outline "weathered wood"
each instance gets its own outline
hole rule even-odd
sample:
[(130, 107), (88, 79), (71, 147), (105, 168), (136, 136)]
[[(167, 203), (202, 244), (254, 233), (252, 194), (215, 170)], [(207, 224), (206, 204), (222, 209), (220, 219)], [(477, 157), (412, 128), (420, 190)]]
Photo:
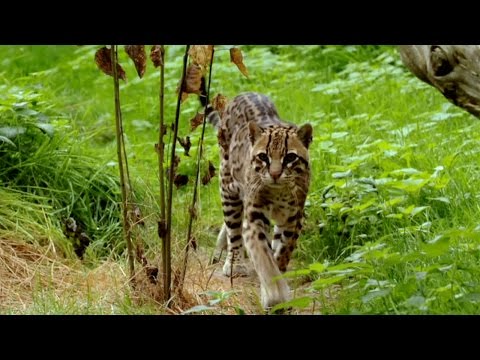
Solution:
[(472, 114), (480, 118), (480, 45), (403, 45), (399, 47), (400, 56), (403, 62), (408, 69), (421, 80), (437, 88), (448, 100)]

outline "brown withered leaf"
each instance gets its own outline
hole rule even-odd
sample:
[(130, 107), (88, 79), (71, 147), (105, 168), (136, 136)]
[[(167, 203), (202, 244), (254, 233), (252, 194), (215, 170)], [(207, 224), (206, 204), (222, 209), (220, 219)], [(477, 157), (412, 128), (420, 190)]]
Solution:
[[(160, 145), (159, 143), (155, 143), (154, 148), (155, 148), (155, 152), (160, 155)], [(163, 148), (165, 151), (165, 144), (163, 144)]]
[(207, 185), (210, 181), (216, 174), (215, 173), (216, 169), (212, 162), (210, 160), (209, 162), (208, 171), (202, 178), (202, 183), (203, 185)]
[(213, 52), (213, 45), (193, 45), (189, 50), (189, 55), (194, 65), (199, 65), (204, 74), (208, 68), (210, 64)]
[(195, 208), (196, 207), (189, 207), (189, 215), (194, 219), (198, 218), (197, 217), (197, 212)]
[(200, 90), (201, 86), (202, 78), (203, 75), (200, 66), (194, 64), (190, 64), (187, 68), (186, 75), (183, 88), (183, 92), (190, 93), (200, 94)]
[[(173, 166), (173, 173), (175, 176), (176, 172), (176, 171), (181, 160), (179, 156), (175, 154)], [(166, 177), (169, 178), (170, 170), (169, 172), (170, 168), (166, 169)]]
[[(182, 103), (187, 99), (189, 94), (186, 92), (182, 91), (181, 96), (181, 103)], [(180, 80), (177, 87), (176, 91), (177, 95), (178, 93), (181, 89), (181, 80)]]
[(242, 74), (248, 78), (248, 71), (244, 64), (243, 63), (243, 55), (240, 49), (234, 47), (230, 49), (230, 59), (238, 68)]
[(195, 130), (199, 125), (203, 124), (204, 118), (204, 114), (202, 113), (197, 112), (197, 114), (191, 120), (190, 118), (191, 131)]
[(158, 236), (162, 239), (164, 239), (166, 235), (167, 231), (166, 221), (162, 219), (163, 220), (158, 221), (157, 225), (157, 230)]
[(162, 45), (155, 45), (151, 47), (150, 58), (155, 67), (163, 66), (164, 64), (164, 49), (160, 46)]
[(187, 175), (177, 174), (174, 179), (174, 183), (176, 187), (177, 188), (187, 185), (188, 181), (188, 177)]
[(151, 283), (155, 285), (156, 284), (157, 284), (158, 273), (159, 271), (157, 267), (153, 266), (149, 266), (145, 267), (146, 274), (150, 282)]
[(183, 82), (183, 87), (181, 79), (179, 82), (176, 90), (177, 94), (181, 90), (181, 104), (185, 101), (190, 93), (201, 95), (202, 82), (204, 77), (201, 70), (200, 66), (194, 64), (190, 64), (187, 68), (185, 78)]
[(141, 211), (139, 207), (135, 205), (133, 213), (134, 215), (134, 223), (140, 225), (145, 225)]
[(143, 266), (147, 266), (148, 265), (148, 261), (146, 257), (145, 256), (144, 247), (143, 249), (143, 244), (139, 243), (136, 246), (136, 257), (137, 261), (143, 265)]
[(177, 138), (177, 139), (180, 144), (184, 149), (185, 152), (183, 153), (187, 156), (191, 156), (189, 154), (190, 147), (191, 149), (191, 143), (190, 138), (191, 137), (187, 136), (183, 139), (184, 138)]
[[(96, 51), (95, 56), (95, 61), (99, 69), (103, 71), (107, 75), (113, 76), (113, 72), (111, 54), (111, 50), (104, 46)], [(117, 73), (119, 78), (126, 81), (126, 74), (121, 65), (117, 63)]]
[(228, 103), (228, 98), (225, 96), (219, 93), (213, 98), (211, 102), (213, 109), (217, 111), (221, 119), (223, 117), (223, 113)]
[(182, 92), (181, 99), (181, 103), (183, 103), (188, 97), (188, 93), (184, 92)]
[(146, 57), (145, 46), (143, 45), (125, 45), (125, 50), (128, 55), (132, 60), (134, 63), (137, 73), (140, 78), (142, 78), (145, 72), (146, 68)]

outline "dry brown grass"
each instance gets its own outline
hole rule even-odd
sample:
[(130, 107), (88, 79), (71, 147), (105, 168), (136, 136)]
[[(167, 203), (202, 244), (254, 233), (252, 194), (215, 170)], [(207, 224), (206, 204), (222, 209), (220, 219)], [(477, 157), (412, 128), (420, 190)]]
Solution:
[[(190, 253), (184, 286), (181, 292), (174, 286), (173, 295), (167, 306), (163, 301), (163, 291), (162, 284), (154, 284), (140, 265), (136, 266), (137, 273), (134, 282), (130, 282), (124, 262), (109, 260), (92, 269), (88, 268), (79, 260), (68, 260), (56, 253), (52, 246), (40, 246), (17, 240), (0, 238), (0, 313), (33, 314), (43, 313), (104, 314), (138, 314), (143, 312), (161, 314), (180, 314), (197, 305), (209, 305), (215, 294), (227, 294), (222, 301), (213, 305), (213, 310), (205, 312), (194, 312), (194, 314), (236, 314), (240, 309), (247, 314), (262, 314), (263, 310), (259, 301), (259, 286), (257, 277), (252, 269), (250, 277), (236, 278), (231, 281), (221, 273), (221, 264), (209, 265), (209, 255), (203, 248)], [(318, 304), (316, 309), (311, 308), (295, 312), (297, 314), (318, 312)], [(297, 296), (304, 292), (305, 286), (300, 285), (295, 287)], [(177, 258), (173, 265), (173, 269), (180, 269), (181, 259)], [(177, 277), (174, 272), (174, 285)], [(157, 258), (151, 263), (159, 262)]]
[[(81, 313), (83, 308), (88, 313), (88, 307), (93, 304), (106, 312), (128, 288), (128, 282), (124, 272), (118, 264), (110, 261), (102, 263), (99, 267), (89, 271), (82, 265), (80, 261), (68, 260), (56, 254), (51, 246), (44, 247), (12, 239), (0, 238), (0, 313), (42, 313), (42, 307), (41, 303), (45, 303), (45, 296), (52, 297), (51, 302), (56, 301), (66, 306), (70, 304), (74, 313)], [(45, 308), (45, 313), (53, 313), (54, 309)]]

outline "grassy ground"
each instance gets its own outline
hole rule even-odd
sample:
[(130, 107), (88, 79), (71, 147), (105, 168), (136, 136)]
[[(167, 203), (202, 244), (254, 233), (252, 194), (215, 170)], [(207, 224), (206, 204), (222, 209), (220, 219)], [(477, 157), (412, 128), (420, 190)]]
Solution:
[[(242, 91), (259, 91), (272, 97), (282, 117), (298, 124), (309, 122), (315, 127), (311, 153), (313, 181), (307, 207), (307, 219), (290, 274), (295, 284), (303, 283), (302, 294), (291, 305), (300, 310), (314, 307), (320, 313), (424, 314), (479, 314), (480, 293), (478, 263), (480, 234), (478, 156), (480, 123), (470, 115), (448, 103), (437, 91), (423, 84), (404, 69), (393, 46), (241, 46), (250, 76), (246, 79), (229, 60), (229, 46), (217, 46), (211, 91), (231, 97)], [(1, 312), (14, 313), (163, 313), (165, 309), (154, 301), (145, 301), (125, 284), (124, 246), (118, 224), (118, 199), (112, 80), (98, 70), (93, 60), (97, 46), (1, 46), (0, 53), (2, 61), (0, 107), (0, 128), (21, 126), (32, 132), (36, 142), (15, 151), (0, 141), (0, 155), (7, 160), (0, 164), (0, 176), (7, 201), (0, 207), (0, 236), (10, 250), (14, 240), (33, 247), (43, 256), (38, 269), (44, 279), (53, 263), (66, 266), (73, 271), (59, 281), (60, 271), (51, 273), (51, 286), (33, 286), (35, 277), (32, 272), (28, 289), (2, 280)], [(130, 170), (145, 221), (141, 234), (148, 259), (158, 259), (158, 168), (154, 145), (157, 141), (159, 73), (150, 64), (143, 79), (137, 79), (134, 67), (121, 51), (121, 61), (128, 78), (120, 87)], [(208, 185), (200, 186), (198, 216), (193, 232), (207, 259), (222, 221), (217, 176)], [(193, 178), (200, 128), (190, 132), (189, 122), (200, 105), (193, 95), (182, 106), (179, 135), (192, 137), (191, 158), (181, 153), (179, 172)], [(183, 46), (166, 46), (166, 122), (173, 122), (176, 100), (175, 91), (181, 71)], [(193, 184), (191, 179), (188, 185), (174, 190), (174, 246), (177, 255), (184, 244)], [(94, 238), (81, 263), (73, 253), (74, 244), (62, 234), (62, 219), (75, 214)], [(239, 312), (249, 306), (227, 299), (230, 293), (216, 290), (210, 312), (221, 312), (222, 302)], [(219, 164), (214, 129), (206, 128), (204, 168), (209, 161)], [(29, 290), (33, 294), (28, 301), (18, 293)], [(104, 280), (84, 280), (95, 273)], [(48, 200), (29, 199), (32, 193)], [(195, 305), (206, 299), (193, 296)], [(20, 274), (5, 264), (10, 274)], [(12, 223), (12, 218), (21, 216), (23, 220)], [(26, 190), (30, 195), (13, 193)], [(334, 288), (335, 302), (329, 295)]]

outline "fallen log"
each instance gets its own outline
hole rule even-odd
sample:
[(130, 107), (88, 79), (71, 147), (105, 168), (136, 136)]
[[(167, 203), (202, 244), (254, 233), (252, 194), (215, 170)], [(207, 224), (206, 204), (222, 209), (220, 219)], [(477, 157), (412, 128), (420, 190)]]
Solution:
[(403, 63), (411, 72), (421, 80), (435, 87), (449, 100), (454, 104), (462, 108), (475, 116), (480, 118), (480, 45), (401, 45), (399, 48), (400, 55)]

